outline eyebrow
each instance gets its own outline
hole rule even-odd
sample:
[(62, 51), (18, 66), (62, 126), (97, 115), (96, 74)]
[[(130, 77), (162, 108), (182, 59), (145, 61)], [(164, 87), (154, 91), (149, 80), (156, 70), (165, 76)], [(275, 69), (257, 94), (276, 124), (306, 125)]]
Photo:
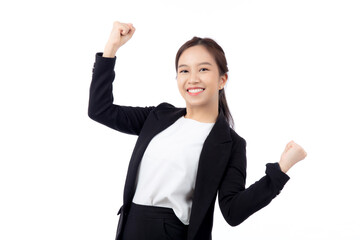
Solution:
[[(196, 66), (203, 65), (210, 65), (211, 67), (212, 64), (208, 62), (204, 62), (200, 63)], [(185, 64), (182, 64), (178, 66), (178, 68), (185, 67), (189, 66)]]

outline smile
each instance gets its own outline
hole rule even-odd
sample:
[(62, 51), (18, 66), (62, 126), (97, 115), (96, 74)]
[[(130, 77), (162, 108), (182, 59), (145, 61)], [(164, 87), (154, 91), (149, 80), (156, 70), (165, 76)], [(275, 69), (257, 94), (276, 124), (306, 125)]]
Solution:
[(193, 95), (197, 95), (204, 91), (206, 89), (199, 88), (195, 88), (197, 89), (190, 89), (186, 91), (190, 94), (189, 95), (195, 96)]

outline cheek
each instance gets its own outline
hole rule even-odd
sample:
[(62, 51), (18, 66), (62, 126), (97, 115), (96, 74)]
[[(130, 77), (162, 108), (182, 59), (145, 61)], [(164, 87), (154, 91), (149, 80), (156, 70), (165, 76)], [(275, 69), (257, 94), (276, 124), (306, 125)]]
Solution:
[(177, 80), (177, 85), (179, 88), (183, 88), (184, 82), (181, 78), (182, 77), (178, 77)]
[(184, 88), (181, 82), (182, 81), (177, 80), (177, 86), (180, 93), (181, 93), (185, 90), (182, 89)]

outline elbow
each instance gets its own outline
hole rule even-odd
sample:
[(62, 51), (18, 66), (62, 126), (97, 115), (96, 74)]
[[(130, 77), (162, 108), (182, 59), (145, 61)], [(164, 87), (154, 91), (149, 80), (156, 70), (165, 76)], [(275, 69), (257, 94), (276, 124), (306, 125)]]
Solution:
[(93, 120), (95, 120), (96, 116), (93, 111), (91, 111), (90, 107), (88, 110), (88, 117)]
[(93, 120), (98, 122), (102, 122), (107, 118), (113, 113), (113, 109), (111, 109), (112, 104), (99, 104), (90, 100), (89, 102), (88, 109), (88, 116)]
[(90, 106), (88, 109), (88, 117), (93, 120), (96, 121), (98, 121), (99, 117), (99, 113), (98, 115)]
[(225, 217), (226, 222), (232, 227), (234, 227), (238, 225), (236, 222), (231, 219), (226, 219)]
[(95, 118), (96, 118), (94, 114), (90, 112), (88, 112), (88, 117), (93, 120), (95, 120)]
[(227, 199), (227, 201), (221, 201), (220, 204), (220, 209), (225, 220), (229, 225), (233, 227), (237, 226), (246, 220), (250, 215), (246, 208), (244, 204), (240, 204), (241, 207), (235, 207), (238, 205), (234, 205), (234, 199), (231, 200)]
[(100, 117), (101, 119), (104, 113), (104, 109), (99, 108), (99, 106), (95, 104), (90, 101), (88, 107), (88, 117), (93, 120), (96, 121), (100, 121)]
[(228, 220), (227, 223), (232, 227), (234, 227), (240, 224), (240, 223), (235, 222), (237, 221), (232, 221)]
[(237, 226), (243, 222), (246, 218), (239, 218), (238, 216), (236, 217), (230, 215), (230, 216), (225, 217), (226, 222), (231, 226), (233, 227)]

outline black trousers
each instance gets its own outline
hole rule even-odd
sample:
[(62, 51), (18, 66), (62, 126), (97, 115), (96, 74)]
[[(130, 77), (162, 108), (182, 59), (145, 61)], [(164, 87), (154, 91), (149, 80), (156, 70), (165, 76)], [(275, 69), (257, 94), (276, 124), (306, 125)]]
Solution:
[(132, 203), (127, 218), (121, 240), (182, 240), (186, 239), (187, 235), (188, 225), (184, 225), (177, 217), (174, 212), (172, 208), (161, 207), (157, 206), (149, 206)]

